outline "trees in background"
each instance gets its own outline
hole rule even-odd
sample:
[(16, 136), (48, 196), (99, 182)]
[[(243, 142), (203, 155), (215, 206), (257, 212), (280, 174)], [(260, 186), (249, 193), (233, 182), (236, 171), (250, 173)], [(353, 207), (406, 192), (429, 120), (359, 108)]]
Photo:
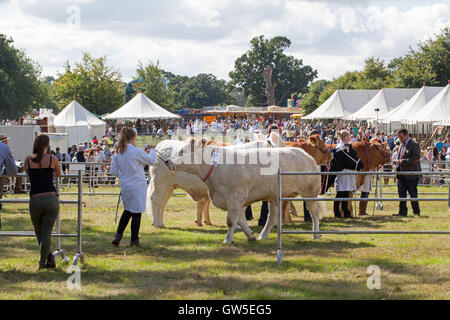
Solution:
[(205, 106), (227, 105), (235, 102), (232, 96), (227, 90), (227, 82), (224, 80), (218, 79), (212, 74), (200, 74), (192, 77), (175, 75), (167, 71), (167, 75), (169, 80), (168, 88), (171, 104), (176, 109), (184, 107), (197, 108), (201, 108)]
[(159, 62), (158, 60), (156, 64), (151, 61), (145, 66), (140, 62), (136, 71), (136, 79), (144, 79), (140, 86), (142, 87), (145, 94), (153, 101), (159, 105), (165, 108), (170, 109), (169, 93), (168, 93), (166, 80), (168, 80), (165, 76), (163, 71), (160, 66)]
[[(287, 37), (278, 36), (271, 39), (265, 39), (262, 35), (254, 38), (250, 41), (251, 47), (248, 51), (236, 60), (234, 70), (229, 75), (231, 79), (230, 86), (236, 90), (242, 91), (248, 99), (248, 105), (260, 106), (270, 104), (272, 94), (271, 90), (274, 89), (274, 102), (278, 105), (284, 105), (293, 92), (306, 93), (309, 85), (312, 80), (317, 77), (317, 71), (308, 65), (304, 66), (302, 60), (297, 59), (284, 53), (284, 50), (290, 47), (291, 42)], [(263, 74), (272, 68), (271, 84), (266, 82)]]
[(429, 39), (423, 43), (419, 41), (417, 50), (410, 49), (408, 53), (404, 57), (394, 60), (392, 65), (394, 81), (397, 86), (410, 88), (421, 87), (424, 81), (431, 86), (445, 86), (450, 78), (450, 28), (446, 27), (439, 34), (435, 35), (435, 39)]
[(106, 56), (97, 58), (92, 57), (89, 53), (84, 53), (81, 62), (76, 63), (73, 69), (67, 62), (64, 68), (64, 73), (58, 75), (52, 86), (60, 108), (65, 106), (71, 102), (74, 98), (89, 111), (95, 114), (99, 115), (111, 112), (121, 106), (124, 102), (124, 85), (121, 79), (121, 74), (112, 67), (108, 66)]
[[(380, 89), (386, 87), (413, 88), (421, 87), (425, 81), (430, 86), (445, 86), (450, 78), (450, 28), (446, 27), (428, 41), (418, 43), (417, 49), (410, 49), (405, 56), (393, 59), (387, 63), (378, 57), (370, 57), (366, 59), (362, 71), (349, 71), (331, 81), (323, 80), (312, 82), (317, 76), (317, 71), (310, 66), (303, 64), (302, 60), (285, 54), (285, 50), (291, 46), (291, 41), (287, 37), (279, 36), (266, 40), (263, 35), (251, 39), (249, 50), (235, 60), (234, 70), (229, 73), (231, 79), (228, 83), (211, 74), (199, 74), (193, 77), (178, 75), (164, 71), (158, 62), (145, 65), (139, 63), (136, 72), (136, 79), (143, 79), (141, 86), (147, 96), (166, 109), (176, 109), (184, 107), (197, 108), (208, 106), (234, 104), (253, 106), (262, 106), (270, 104), (284, 106), (292, 93), (306, 93), (302, 104), (307, 114), (313, 111), (338, 89)], [(0, 118), (16, 118), (33, 109), (45, 108), (58, 109), (70, 103), (74, 97), (89, 110), (97, 115), (114, 111), (125, 102), (124, 92), (125, 86), (118, 71), (108, 65), (106, 57), (95, 58), (84, 52), (82, 59), (72, 68), (67, 62), (64, 67), (64, 72), (58, 74), (57, 79), (41, 76), (41, 67), (13, 45), (13, 40), (0, 33)]]
[(41, 67), (35, 62), (26, 56), (25, 52), (14, 47), (12, 39), (0, 33), (0, 118), (18, 118), (33, 108), (46, 107), (55, 107), (55, 102), (52, 96), (50, 86), (45, 80), (41, 78)]

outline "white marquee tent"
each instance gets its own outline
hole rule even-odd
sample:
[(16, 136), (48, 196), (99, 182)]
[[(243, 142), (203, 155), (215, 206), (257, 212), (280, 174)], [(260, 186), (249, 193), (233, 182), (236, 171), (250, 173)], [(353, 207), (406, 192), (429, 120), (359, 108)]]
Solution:
[[(374, 120), (379, 119), (397, 107), (408, 98), (413, 97), (420, 89), (407, 89), (389, 88), (385, 88), (380, 90), (374, 98), (373, 98), (358, 111), (346, 117), (346, 120)], [(378, 114), (374, 109), (379, 109)]]
[(406, 123), (410, 124), (425, 123), (440, 121), (444, 119), (450, 118), (450, 83), (430, 101), (419, 111), (406, 120)]
[(54, 119), (56, 116), (56, 115), (52, 113), (49, 109), (41, 109), (40, 115), (35, 119), (41, 119), (48, 118), (49, 124), (53, 124)]
[(161, 107), (150, 99), (143, 93), (138, 93), (137, 95), (123, 106), (114, 112), (103, 118), (103, 119), (108, 120), (115, 120), (119, 119), (124, 120), (133, 120), (144, 119), (148, 120), (171, 119), (177, 119), (181, 118), (180, 116), (173, 114)]
[(380, 90), (355, 90), (339, 89), (332, 94), (318, 109), (303, 118), (304, 119), (341, 119), (354, 113), (360, 109), (372, 99)]
[(75, 99), (70, 104), (61, 111), (54, 119), (54, 123), (57, 133), (67, 133), (68, 137), (68, 144), (70, 145), (77, 144), (89, 141), (94, 137), (101, 138), (105, 133), (106, 124), (79, 104)]
[(410, 99), (401, 108), (397, 108), (396, 111), (389, 115), (389, 117), (385, 116), (383, 121), (396, 122), (401, 122), (407, 119), (412, 116), (416, 113), (427, 103), (439, 93), (443, 88), (441, 87), (432, 87), (424, 86)]

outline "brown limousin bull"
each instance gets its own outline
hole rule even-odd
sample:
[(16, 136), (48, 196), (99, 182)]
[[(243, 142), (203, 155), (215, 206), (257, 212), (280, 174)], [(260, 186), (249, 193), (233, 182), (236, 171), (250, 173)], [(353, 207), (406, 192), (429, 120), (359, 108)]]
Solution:
[[(319, 137), (319, 135), (311, 135), (307, 140), (301, 139), (296, 142), (286, 142), (286, 147), (290, 147), (301, 148), (316, 160), (317, 165), (320, 165), (328, 163), (332, 160), (332, 154), (323, 141)], [(292, 223), (290, 213), (294, 212), (294, 215), (296, 215), (296, 210), (291, 201), (283, 202), (282, 209), (283, 216), (282, 214), (283, 223)]]

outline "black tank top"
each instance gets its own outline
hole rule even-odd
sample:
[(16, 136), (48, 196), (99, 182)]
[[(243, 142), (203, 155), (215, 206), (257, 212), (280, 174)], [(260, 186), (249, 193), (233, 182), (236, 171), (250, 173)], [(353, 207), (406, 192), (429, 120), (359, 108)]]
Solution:
[(30, 196), (41, 193), (56, 192), (56, 189), (53, 183), (53, 174), (54, 170), (51, 166), (52, 157), (50, 155), (49, 168), (31, 168), (30, 163), (30, 157), (28, 157), (28, 174), (31, 186), (30, 191)]

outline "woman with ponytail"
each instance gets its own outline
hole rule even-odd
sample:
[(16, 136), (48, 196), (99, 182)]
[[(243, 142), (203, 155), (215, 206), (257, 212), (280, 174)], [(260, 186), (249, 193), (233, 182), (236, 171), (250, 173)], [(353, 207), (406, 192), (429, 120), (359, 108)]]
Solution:
[(29, 208), (32, 222), (40, 249), (40, 254), (39, 269), (52, 269), (56, 268), (55, 260), (51, 250), (51, 236), (53, 228), (59, 212), (59, 196), (53, 183), (53, 178), (61, 176), (61, 170), (57, 158), (51, 155), (49, 143), (49, 136), (42, 134), (35, 137), (33, 148), (33, 153), (25, 158), (25, 167), (31, 186)]
[(124, 211), (120, 219), (116, 234), (112, 242), (113, 245), (119, 246), (123, 233), (129, 222), (132, 218), (131, 229), (131, 239), (130, 246), (140, 246), (139, 237), (139, 232), (142, 213), (146, 208), (146, 202), (147, 184), (144, 170), (144, 166), (155, 164), (157, 160), (157, 156), (153, 146), (149, 146), (151, 152), (147, 153), (141, 149), (135, 147), (136, 137), (136, 133), (133, 128), (123, 127), (120, 131), (119, 137), (115, 147), (117, 151), (112, 158), (110, 173), (119, 178), (122, 198), (123, 201)]

